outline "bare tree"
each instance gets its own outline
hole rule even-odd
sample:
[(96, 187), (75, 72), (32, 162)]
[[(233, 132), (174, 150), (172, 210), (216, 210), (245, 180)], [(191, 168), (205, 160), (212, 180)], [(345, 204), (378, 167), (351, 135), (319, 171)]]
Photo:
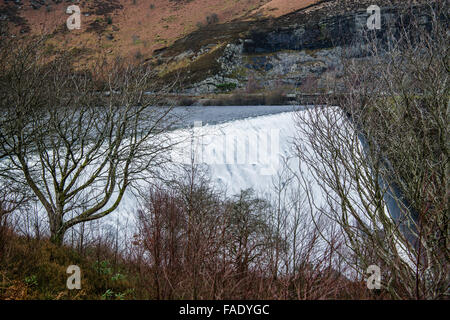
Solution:
[(448, 2), (437, 1), (417, 8), (411, 1), (396, 17), (394, 26), (385, 25), (385, 34), (380, 39), (374, 31), (367, 34), (364, 43), (367, 58), (357, 59), (343, 54), (345, 91), (332, 99), (339, 102), (339, 107), (331, 107), (331, 100), (324, 106), (297, 114), (299, 133), (296, 145), (300, 159), (310, 170), (326, 201), (320, 204), (314, 202), (314, 192), (309, 188), (309, 200), (316, 209), (337, 223), (345, 234), (347, 246), (351, 249), (354, 262), (348, 261), (362, 277), (368, 265), (377, 264), (383, 272), (382, 288), (388, 290), (393, 298), (442, 298), (448, 294), (449, 285), (448, 174), (448, 99), (449, 95), (448, 74)]
[(50, 57), (45, 54), (45, 38), (34, 41), (18, 42), (2, 41), (0, 69), (1, 122), (0, 133), (0, 167), (1, 177), (13, 185), (31, 191), (46, 211), (49, 221), (52, 241), (58, 244), (63, 242), (65, 232), (74, 225), (104, 217), (115, 210), (123, 198), (126, 190), (137, 183), (138, 179), (150, 179), (158, 166), (167, 161), (164, 156), (170, 145), (165, 133), (170, 125), (168, 118), (170, 108), (158, 107), (158, 95), (145, 93), (152, 86), (153, 72), (145, 66), (128, 65), (119, 58), (110, 63), (100, 60), (90, 66), (90, 70), (80, 67), (74, 68), (70, 53), (60, 54)]

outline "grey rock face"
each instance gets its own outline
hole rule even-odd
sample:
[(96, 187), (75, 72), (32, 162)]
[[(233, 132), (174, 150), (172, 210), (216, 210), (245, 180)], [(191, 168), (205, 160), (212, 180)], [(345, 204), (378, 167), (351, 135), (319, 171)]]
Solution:
[(319, 78), (329, 70), (340, 71), (341, 67), (340, 60), (341, 48), (337, 47), (328, 49), (324, 49), (312, 52), (304, 51), (280, 51), (265, 55), (257, 56), (243, 54), (242, 49), (242, 44), (238, 45), (230, 44), (225, 51), (224, 55), (218, 59), (221, 65), (221, 73), (195, 84), (185, 92), (189, 94), (206, 94), (216, 92), (218, 87), (223, 84), (235, 84), (237, 88), (244, 88), (248, 83), (250, 78), (257, 82), (259, 87), (270, 88), (274, 88), (281, 85), (296, 86), (300, 85), (308, 78), (312, 76)]
[[(365, 8), (337, 13), (332, 13), (322, 16), (318, 19), (301, 24), (294, 20), (290, 25), (281, 27), (273, 26), (250, 31), (242, 38), (237, 39), (227, 45), (221, 57), (216, 60), (220, 65), (220, 71), (204, 80), (193, 85), (186, 92), (193, 94), (205, 94), (217, 91), (218, 86), (232, 84), (239, 88), (247, 87), (250, 82), (256, 82), (259, 88), (272, 88), (282, 85), (298, 87), (314, 78), (316, 89), (323, 90), (328, 81), (339, 78), (342, 73), (341, 58), (345, 48), (345, 55), (358, 59), (366, 59), (366, 32), (374, 32), (382, 45), (387, 41), (388, 30), (398, 30), (399, 10), (395, 7), (383, 7), (381, 11), (382, 23), (382, 30), (368, 31), (367, 22), (369, 15)], [(430, 23), (430, 18), (419, 8), (412, 14), (421, 15), (424, 26)]]

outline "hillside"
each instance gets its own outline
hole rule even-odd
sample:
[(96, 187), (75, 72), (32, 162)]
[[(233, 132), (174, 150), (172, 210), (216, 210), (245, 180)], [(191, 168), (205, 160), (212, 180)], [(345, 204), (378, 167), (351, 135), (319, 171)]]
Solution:
[[(383, 23), (395, 23), (395, 15), (403, 1), (373, 0), (248, 0), (244, 1), (228, 0), (121, 0), (105, 1), (101, 0), (61, 1), (55, 0), (7, 1), (0, 8), (0, 19), (9, 22), (10, 30), (19, 35), (52, 34), (48, 44), (49, 51), (75, 49), (85, 57), (77, 60), (89, 62), (92, 56), (100, 53), (108, 57), (123, 56), (131, 62), (151, 64), (157, 71), (163, 83), (172, 83), (175, 79), (182, 81), (176, 92), (197, 96), (230, 92), (238, 88), (254, 93), (264, 90), (275, 90), (292, 91), (294, 87), (304, 92), (329, 90), (329, 84), (335, 84), (341, 73), (340, 55), (342, 47), (351, 45), (355, 55), (362, 56), (360, 43), (366, 26), (368, 5), (377, 4), (382, 8)], [(67, 15), (66, 10), (72, 3), (81, 7), (81, 29), (69, 31), (66, 25)]]
[[(339, 300), (350, 299), (449, 300), (450, 287), (449, 168), (449, 86), (450, 1), (440, 0), (135, 0), (87, 1), (54, 0), (0, 1), (0, 305), (35, 311), (3, 300), (155, 300), (143, 304), (147, 313), (162, 305), (166, 319), (219, 318), (237, 315), (247, 318), (285, 319), (269, 300)], [(243, 307), (248, 313), (224, 313), (233, 306)], [(229, 302), (234, 300), (267, 301), (262, 305)], [(81, 20), (81, 28), (71, 30), (71, 18)], [(205, 307), (212, 300), (217, 307)], [(284, 301), (279, 308), (288, 311)]]
[[(168, 47), (178, 40), (184, 38), (192, 33), (203, 29), (208, 30), (213, 26), (239, 22), (246, 24), (269, 17), (275, 17), (298, 10), (317, 2), (317, 0), (299, 0), (295, 1), (277, 0), (224, 0), (115, 0), (109, 1), (97, 0), (64, 1), (60, 0), (6, 0), (0, 6), (0, 22), (7, 22), (10, 32), (19, 36), (24, 36), (46, 34), (52, 34), (50, 45), (51, 49), (86, 48), (84, 53), (88, 56), (100, 52), (109, 56), (119, 55), (138, 62), (151, 58), (154, 51)], [(66, 26), (66, 21), (71, 15), (65, 11), (73, 3), (81, 8), (81, 29), (69, 31)]]
[[(220, 0), (114, 0), (110, 1), (98, 0), (64, 1), (58, 0), (23, 0), (19, 1), (5, 1), (0, 7), (0, 20), (9, 21), (13, 32), (20, 34), (55, 33), (55, 43), (63, 43), (67, 46), (75, 46), (86, 45), (91, 48), (106, 49), (109, 54), (119, 54), (125, 56), (134, 55), (148, 57), (155, 50), (166, 46), (196, 30), (203, 25), (219, 23), (225, 23), (238, 19), (255, 17), (259, 8), (264, 5), (270, 5), (270, 0), (248, 0), (244, 1), (228, 0), (224, 1)], [(77, 4), (81, 10), (81, 29), (69, 32), (65, 26), (66, 21), (69, 16), (66, 12), (67, 6)], [(300, 6), (306, 1), (298, 1)]]
[[(186, 94), (197, 95), (228, 92), (238, 88), (245, 90), (245, 94), (281, 90), (286, 92), (317, 93), (339, 89), (341, 85), (339, 81), (342, 74), (342, 54), (346, 52), (360, 60), (365, 58), (364, 46), (369, 15), (367, 9), (374, 1), (354, 0), (341, 1), (325, 0), (306, 6), (278, 17), (273, 16), (252, 20), (237, 20), (200, 29), (177, 41), (169, 47), (155, 51), (153, 62), (160, 71), (160, 75), (168, 82), (182, 75), (184, 82), (183, 90)], [(399, 30), (400, 26), (398, 17), (402, 14), (413, 14), (419, 16), (422, 24), (429, 27), (431, 19), (421, 1), (411, 8), (406, 9), (401, 1), (375, 1), (381, 8), (382, 29), (376, 31), (378, 38), (385, 39), (390, 27)]]

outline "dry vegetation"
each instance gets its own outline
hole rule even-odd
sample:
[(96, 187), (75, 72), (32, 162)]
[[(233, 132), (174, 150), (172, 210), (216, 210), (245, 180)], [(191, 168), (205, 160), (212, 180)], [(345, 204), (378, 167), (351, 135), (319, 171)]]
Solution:
[[(371, 33), (366, 36), (370, 58), (360, 63), (343, 53), (347, 94), (339, 96), (339, 107), (320, 106), (297, 115), (299, 138), (295, 140), (296, 156), (304, 166), (293, 171), (285, 162), (273, 181), (272, 198), (263, 198), (249, 189), (231, 197), (214, 187), (203, 167), (194, 164), (182, 166), (171, 178), (160, 179), (137, 194), (141, 202), (136, 208), (136, 228), (127, 230), (125, 220), (108, 227), (102, 218), (116, 209), (125, 191), (134, 181), (154, 178), (155, 168), (164, 168), (166, 147), (162, 142), (169, 126), (166, 109), (157, 107), (155, 102), (164, 92), (148, 96), (143, 94), (153, 82), (151, 70), (124, 65), (119, 58), (116, 64), (98, 64), (97, 72), (73, 70), (63, 54), (49, 59), (39, 41), (20, 45), (1, 41), (0, 72), (1, 123), (0, 130), (0, 299), (448, 299), (449, 290), (448, 135), (449, 112), (447, 3), (440, 7), (430, 7), (431, 29), (427, 30), (413, 18), (386, 43), (380, 45)], [(82, 270), (82, 290), (69, 292), (66, 288), (66, 267), (76, 263)], [(381, 290), (368, 290), (366, 268), (374, 263), (382, 269)], [(326, 203), (316, 204), (317, 191), (325, 195)], [(281, 92), (265, 99), (279, 99)], [(47, 219), (37, 212), (40, 207)], [(315, 182), (320, 190), (310, 187)], [(87, 179), (79, 179), (83, 172)], [(304, 174), (305, 165), (310, 175)]]
[[(346, 52), (343, 56), (345, 75), (346, 94), (338, 97), (339, 108), (320, 107), (303, 114), (299, 113), (297, 118), (300, 137), (296, 143), (298, 154), (326, 195), (330, 205), (317, 209), (317, 215), (323, 215), (339, 224), (343, 228), (347, 243), (355, 260), (355, 270), (363, 270), (375, 262), (383, 271), (383, 287), (396, 299), (437, 299), (448, 298), (450, 278), (450, 246), (448, 198), (449, 123), (448, 38), (446, 31), (448, 20), (448, 3), (438, 1), (428, 6), (429, 27), (420, 22), (413, 7), (407, 7), (398, 20), (399, 27), (387, 26), (386, 43), (369, 31), (365, 38), (369, 59), (356, 61)], [(309, 200), (314, 203), (314, 195), (310, 193)]]
[[(2, 250), (0, 257), (1, 280), (0, 297), (4, 299), (356, 299), (379, 299), (388, 297), (380, 291), (368, 291), (364, 281), (351, 280), (342, 275), (345, 265), (336, 263), (336, 253), (340, 245), (337, 240), (327, 247), (318, 255), (314, 254), (322, 243), (313, 225), (304, 223), (308, 213), (297, 213), (293, 222), (289, 222), (285, 211), (256, 196), (250, 189), (232, 198), (226, 198), (213, 188), (197, 168), (186, 168), (186, 175), (181, 179), (151, 188), (144, 198), (143, 204), (138, 210), (138, 230), (127, 239), (120, 239), (116, 231), (100, 233), (96, 236), (87, 237), (87, 224), (85, 239), (81, 234), (68, 236), (65, 246), (57, 246), (47, 240), (44, 229), (40, 230), (40, 238), (26, 236), (5, 215), (0, 228)], [(82, 269), (82, 291), (70, 292), (65, 288), (66, 269), (69, 264), (76, 264)], [(100, 230), (98, 223), (91, 229)], [(288, 231), (279, 229), (282, 224)]]
[[(249, 0), (245, 1), (225, 0), (202, 0), (184, 1), (162, 0), (120, 0), (108, 1), (104, 0), (86, 1), (82, 0), (78, 4), (81, 9), (81, 30), (68, 31), (64, 26), (69, 15), (64, 12), (69, 4), (63, 0), (60, 4), (51, 3), (48, 11), (45, 6), (37, 10), (31, 7), (28, 0), (24, 0), (25, 5), (19, 9), (11, 2), (0, 5), (0, 14), (8, 13), (10, 25), (15, 33), (20, 34), (22, 30), (32, 35), (47, 34), (54, 34), (53, 44), (58, 47), (75, 47), (86, 46), (95, 51), (100, 48), (106, 48), (111, 56), (120, 55), (124, 57), (132, 57), (137, 47), (145, 58), (149, 58), (155, 50), (168, 46), (177, 40), (198, 29), (198, 24), (204, 25), (218, 23), (225, 23), (244, 16), (251, 10), (267, 2), (263, 0)], [(134, 41), (134, 37), (139, 37), (139, 42)]]

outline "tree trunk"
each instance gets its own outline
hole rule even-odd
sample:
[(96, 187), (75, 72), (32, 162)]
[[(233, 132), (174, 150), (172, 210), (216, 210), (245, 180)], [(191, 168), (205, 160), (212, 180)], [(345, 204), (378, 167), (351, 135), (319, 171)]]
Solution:
[(64, 232), (58, 232), (54, 234), (53, 233), (51, 234), (50, 241), (54, 244), (58, 246), (62, 246), (64, 238)]
[(62, 246), (64, 240), (64, 236), (67, 229), (63, 227), (63, 224), (62, 217), (61, 217), (57, 215), (52, 216), (54, 217), (50, 217), (50, 241), (54, 244), (58, 246)]

